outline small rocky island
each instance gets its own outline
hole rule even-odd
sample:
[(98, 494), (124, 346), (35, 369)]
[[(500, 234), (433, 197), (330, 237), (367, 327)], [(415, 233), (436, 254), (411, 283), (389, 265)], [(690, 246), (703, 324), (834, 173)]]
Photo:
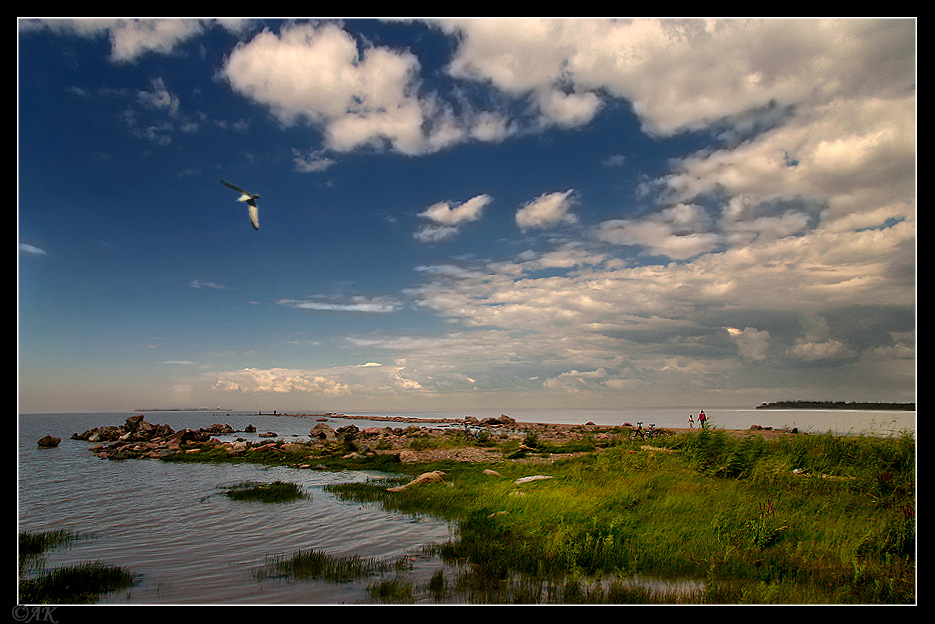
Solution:
[(215, 424), (208, 428), (193, 430), (188, 428), (177, 431), (165, 424), (153, 424), (145, 420), (145, 416), (141, 414), (128, 417), (123, 425), (107, 425), (71, 435), (71, 439), (99, 443), (90, 450), (102, 458), (113, 459), (148, 458), (159, 458), (172, 455), (194, 445), (210, 444), (213, 435), (232, 434), (237, 432), (229, 425)]

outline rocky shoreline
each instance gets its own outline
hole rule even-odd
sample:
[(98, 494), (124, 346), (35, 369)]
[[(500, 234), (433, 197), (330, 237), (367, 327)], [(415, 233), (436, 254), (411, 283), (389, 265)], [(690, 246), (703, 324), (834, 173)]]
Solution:
[[(228, 424), (214, 424), (209, 427), (197, 429), (185, 428), (177, 431), (168, 425), (151, 423), (142, 414), (128, 417), (122, 425), (105, 425), (72, 435), (71, 439), (96, 443), (89, 450), (102, 459), (118, 460), (151, 458), (158, 459), (181, 453), (195, 453), (215, 449), (224, 450), (229, 457), (237, 457), (250, 452), (265, 451), (311, 457), (327, 446), (342, 445), (356, 449), (343, 457), (380, 454), (398, 454), (402, 462), (417, 461), (419, 452), (411, 450), (412, 439), (460, 434), (462, 429), (454, 428), (441, 429), (410, 425), (406, 427), (368, 427), (361, 429), (352, 423), (336, 429), (323, 422), (330, 417), (341, 417), (333, 414), (317, 418), (320, 422), (309, 430), (309, 441), (287, 442), (271, 431), (257, 434), (259, 438), (278, 438), (270, 441), (250, 442), (241, 437), (228, 441), (220, 441), (214, 436), (231, 436), (241, 433), (256, 433), (256, 428), (250, 424), (243, 430), (236, 430)], [(480, 421), (471, 417), (463, 420), (445, 419), (444, 423), (497, 428), (516, 424), (514, 419), (506, 416)], [(452, 454), (458, 458), (470, 461), (481, 461), (491, 455), (484, 449), (459, 449)], [(45, 436), (37, 442), (42, 448), (55, 448), (61, 439)]]
[[(217, 449), (232, 457), (263, 451), (293, 455), (300, 460), (305, 457), (310, 460), (324, 450), (348, 449), (344, 457), (395, 454), (404, 463), (451, 459), (457, 461), (491, 461), (504, 458), (497, 449), (468, 445), (457, 446), (420, 443), (416, 440), (459, 435), (469, 432), (486, 431), (501, 438), (522, 439), (531, 434), (541, 441), (558, 444), (587, 436), (599, 445), (612, 443), (620, 435), (621, 427), (615, 426), (524, 423), (505, 415), (495, 418), (437, 419), (433, 420), (402, 417), (368, 417), (368, 419), (410, 424), (406, 427), (378, 426), (359, 428), (353, 424), (335, 428), (325, 422), (332, 418), (356, 418), (337, 414), (313, 415), (319, 422), (310, 429), (308, 441), (285, 441), (271, 431), (256, 434), (261, 438), (274, 438), (268, 441), (250, 442), (240, 436), (223, 442), (215, 436), (235, 436), (239, 433), (256, 433), (256, 428), (250, 424), (243, 430), (236, 430), (228, 424), (214, 424), (207, 428), (174, 430), (168, 425), (150, 423), (141, 414), (128, 417), (122, 425), (107, 425), (71, 435), (71, 439), (95, 443), (89, 450), (101, 458), (115, 460), (153, 458), (163, 458), (182, 453), (197, 453)], [(792, 434), (755, 426), (747, 430), (730, 432), (739, 435), (755, 433), (769, 437)], [(55, 448), (60, 440), (45, 435), (38, 443), (42, 448)], [(698, 429), (667, 429), (665, 433), (677, 435)], [(459, 426), (439, 427), (419, 426), (417, 422)]]

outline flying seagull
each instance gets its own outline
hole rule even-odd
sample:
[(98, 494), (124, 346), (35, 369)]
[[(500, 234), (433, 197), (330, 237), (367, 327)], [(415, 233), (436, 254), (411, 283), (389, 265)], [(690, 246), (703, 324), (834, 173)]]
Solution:
[(260, 198), (260, 195), (251, 193), (243, 189), (221, 179), (221, 184), (242, 194), (241, 197), (236, 200), (244, 202), (248, 205), (249, 217), (253, 227), (257, 230), (259, 229), (258, 216), (258, 209), (255, 200)]

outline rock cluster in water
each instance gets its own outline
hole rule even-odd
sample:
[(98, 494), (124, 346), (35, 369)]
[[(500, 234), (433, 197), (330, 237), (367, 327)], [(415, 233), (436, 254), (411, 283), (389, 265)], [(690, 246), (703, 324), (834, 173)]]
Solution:
[(61, 440), (60, 438), (49, 435), (45, 435), (36, 442), (40, 448), (55, 448), (60, 444)]
[(176, 431), (166, 424), (153, 424), (146, 421), (144, 415), (135, 415), (127, 418), (123, 425), (112, 425), (97, 427), (80, 434), (76, 433), (70, 437), (75, 440), (83, 440), (102, 443), (91, 448), (92, 452), (103, 458), (112, 459), (151, 458), (161, 458), (183, 451), (188, 451), (193, 444), (201, 445), (219, 443), (210, 436), (237, 433), (230, 425), (215, 424), (209, 427), (193, 430), (188, 428)]

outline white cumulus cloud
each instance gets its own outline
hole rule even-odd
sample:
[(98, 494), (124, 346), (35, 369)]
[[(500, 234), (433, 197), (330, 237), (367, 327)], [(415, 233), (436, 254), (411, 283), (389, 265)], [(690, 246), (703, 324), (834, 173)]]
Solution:
[(457, 234), (459, 227), (466, 223), (479, 220), (482, 216), (484, 209), (493, 201), (489, 195), (483, 194), (474, 197), (462, 203), (457, 203), (445, 201), (434, 204), (418, 215), (428, 221), (413, 236), (423, 242), (435, 242), (447, 239)]
[(546, 193), (523, 205), (517, 212), (515, 217), (517, 225), (523, 230), (534, 228), (545, 228), (561, 223), (577, 223), (577, 217), (570, 211), (575, 199), (575, 193), (572, 189), (562, 192)]

